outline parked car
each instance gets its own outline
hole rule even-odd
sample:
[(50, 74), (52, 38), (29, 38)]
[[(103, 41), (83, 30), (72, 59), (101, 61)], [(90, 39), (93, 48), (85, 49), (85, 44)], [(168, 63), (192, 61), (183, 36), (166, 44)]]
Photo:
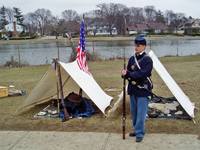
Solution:
[(148, 36), (144, 33), (142, 33), (138, 36), (143, 37), (145, 37)]

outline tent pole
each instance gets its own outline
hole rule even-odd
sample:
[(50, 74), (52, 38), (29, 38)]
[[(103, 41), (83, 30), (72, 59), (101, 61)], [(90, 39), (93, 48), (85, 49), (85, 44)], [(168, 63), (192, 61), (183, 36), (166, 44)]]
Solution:
[(57, 91), (57, 100), (58, 114), (59, 119), (60, 117), (60, 107), (59, 96), (59, 92), (58, 79), (58, 75), (57, 66), (56, 69), (56, 77)]
[(60, 43), (56, 42), (57, 43), (58, 55), (58, 61), (60, 61), (60, 57), (59, 50), (59, 44)]
[(80, 96), (82, 97), (82, 88), (80, 88), (79, 95)]

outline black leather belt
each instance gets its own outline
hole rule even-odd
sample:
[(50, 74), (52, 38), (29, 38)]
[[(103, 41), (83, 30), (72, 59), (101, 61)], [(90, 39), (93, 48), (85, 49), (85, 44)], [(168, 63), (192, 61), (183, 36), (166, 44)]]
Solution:
[(129, 82), (130, 83), (134, 85), (140, 85), (149, 84), (149, 81), (147, 80), (143, 82), (138, 82), (130, 80), (128, 80)]

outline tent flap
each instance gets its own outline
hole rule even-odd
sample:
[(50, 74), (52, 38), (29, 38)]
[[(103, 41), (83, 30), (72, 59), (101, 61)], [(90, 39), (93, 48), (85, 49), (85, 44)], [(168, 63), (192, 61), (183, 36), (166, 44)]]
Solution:
[(153, 61), (153, 66), (154, 68), (160, 76), (165, 83), (169, 89), (179, 102), (181, 105), (185, 110), (188, 114), (190, 116), (193, 118), (195, 117), (194, 114), (194, 109), (195, 107), (184, 93), (174, 80), (167, 71), (159, 60), (153, 52), (152, 49), (149, 53), (149, 54)]

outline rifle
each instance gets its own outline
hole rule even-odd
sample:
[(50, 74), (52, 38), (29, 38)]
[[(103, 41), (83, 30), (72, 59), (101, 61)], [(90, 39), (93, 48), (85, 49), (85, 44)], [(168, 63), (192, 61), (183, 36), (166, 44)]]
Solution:
[[(58, 114), (59, 119), (60, 117), (60, 106), (59, 95), (59, 91), (58, 78), (58, 73), (56, 69), (56, 77), (57, 91), (57, 100)], [(57, 67), (56, 66), (56, 68), (57, 68)]]
[[(57, 91), (57, 100), (58, 114), (59, 119), (60, 117), (60, 104), (59, 95), (59, 91), (58, 78), (58, 72), (56, 69), (56, 77)], [(58, 55), (58, 62), (59, 60), (59, 45), (57, 41)], [(55, 68), (58, 68), (56, 66), (55, 64)], [(56, 63), (56, 62), (55, 61), (55, 63)]]
[(59, 64), (57, 59), (55, 60), (57, 65), (58, 71), (59, 83), (60, 87), (60, 91), (61, 103), (63, 107), (64, 111), (64, 115), (65, 117), (63, 121), (71, 120), (70, 119), (70, 117), (66, 109), (64, 102), (64, 98), (63, 91), (62, 82), (60, 68), (60, 64)]
[[(124, 74), (123, 81), (123, 118), (122, 116), (123, 122), (123, 139), (125, 139), (125, 124), (126, 116), (125, 109), (125, 105), (126, 93), (125, 95), (126, 89), (125, 91), (126, 85), (126, 81), (125, 76)], [(126, 68), (126, 63), (125, 56), (125, 52), (124, 41), (123, 41), (124, 55), (124, 71)]]

